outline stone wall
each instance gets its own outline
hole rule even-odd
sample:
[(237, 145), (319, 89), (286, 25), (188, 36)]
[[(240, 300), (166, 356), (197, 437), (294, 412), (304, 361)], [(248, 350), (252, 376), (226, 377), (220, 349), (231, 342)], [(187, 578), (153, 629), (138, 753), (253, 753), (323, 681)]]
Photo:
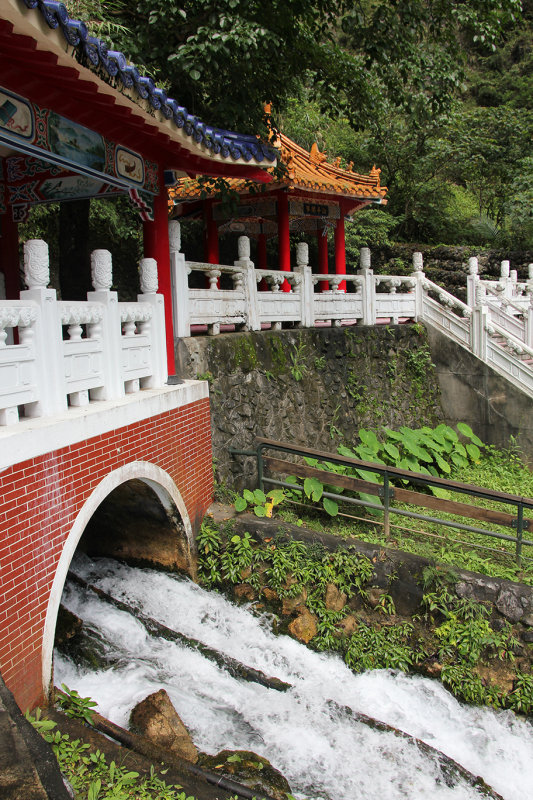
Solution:
[(445, 421), (453, 426), (459, 421), (467, 422), (484, 442), (503, 448), (508, 447), (512, 436), (527, 462), (533, 465), (533, 400), (509, 381), (499, 375), (486, 364), (465, 349), (434, 329), (428, 329), (428, 333), (432, 356), (441, 391), (441, 400)]
[(353, 442), (360, 427), (434, 425), (442, 419), (438, 381), (432, 363), (425, 329), (417, 324), (381, 327), (349, 327), (222, 334), (216, 337), (191, 337), (177, 340), (177, 373), (183, 377), (208, 379), (210, 386), (212, 437), (217, 479), (236, 488), (255, 485), (255, 459), (243, 457), (231, 458), (227, 448), (252, 449), (256, 435), (287, 441), (334, 452), (339, 444)]

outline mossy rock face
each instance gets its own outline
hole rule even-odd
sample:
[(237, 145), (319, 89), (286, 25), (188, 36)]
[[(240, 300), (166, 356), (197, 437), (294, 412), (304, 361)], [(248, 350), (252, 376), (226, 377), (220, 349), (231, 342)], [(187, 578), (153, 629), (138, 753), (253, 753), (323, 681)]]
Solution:
[(268, 760), (251, 751), (237, 750), (223, 750), (213, 757), (203, 753), (199, 755), (198, 765), (215, 773), (236, 781), (251, 789), (259, 798), (266, 795), (274, 800), (286, 800), (287, 796), (291, 791), (290, 785), (281, 773), (272, 766)]
[(214, 337), (192, 337), (181, 339), (177, 347), (178, 373), (185, 378), (208, 377), (210, 386), (211, 425), (217, 480), (239, 490), (256, 486), (256, 460), (247, 456), (231, 457), (227, 449), (252, 450), (257, 436), (297, 443), (326, 451), (335, 451), (340, 443), (350, 444), (356, 440), (360, 428), (379, 430), (383, 424), (397, 430), (401, 425), (416, 428), (426, 424), (432, 427), (442, 420), (439, 385), (433, 368), (425, 328), (408, 324), (373, 327), (354, 327), (230, 333)]

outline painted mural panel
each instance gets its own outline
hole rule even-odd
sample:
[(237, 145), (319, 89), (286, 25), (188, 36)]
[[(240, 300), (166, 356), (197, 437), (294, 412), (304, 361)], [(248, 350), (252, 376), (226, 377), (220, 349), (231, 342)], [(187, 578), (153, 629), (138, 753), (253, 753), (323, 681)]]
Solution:
[(30, 104), (22, 98), (0, 88), (0, 129), (4, 129), (16, 137), (29, 140), (34, 139), (34, 117)]
[[(69, 168), (73, 172), (92, 173), (89, 178), (119, 185), (126, 189), (134, 186), (146, 192), (159, 194), (157, 165), (144, 161), (141, 155), (119, 144), (110, 141), (95, 131), (68, 119), (50, 109), (42, 108), (0, 86), (0, 141), (28, 155), (27, 164), (38, 162), (35, 156), (42, 155), (42, 159), (48, 163), (49, 168), (54, 164)], [(29, 187), (27, 193), (31, 195), (34, 187)], [(27, 174), (28, 179), (34, 175)]]

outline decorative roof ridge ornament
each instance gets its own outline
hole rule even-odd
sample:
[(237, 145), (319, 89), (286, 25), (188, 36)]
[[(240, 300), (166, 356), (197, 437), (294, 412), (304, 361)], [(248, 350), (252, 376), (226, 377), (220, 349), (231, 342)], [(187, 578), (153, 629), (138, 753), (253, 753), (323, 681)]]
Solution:
[(119, 87), (130, 91), (125, 93), (142, 108), (142, 101), (147, 102), (153, 111), (159, 111), (165, 119), (170, 120), (189, 137), (212, 153), (224, 159), (238, 160), (275, 163), (278, 155), (271, 145), (265, 143), (255, 135), (239, 133), (216, 128), (201, 121), (167, 95), (164, 89), (156, 86), (152, 78), (141, 75), (136, 67), (130, 64), (121, 52), (110, 49), (105, 41), (89, 34), (87, 26), (83, 21), (72, 19), (64, 4), (55, 0), (21, 0), (27, 8), (41, 14), (49, 29), (61, 31), (67, 43), (74, 51), (73, 55), (79, 63)]

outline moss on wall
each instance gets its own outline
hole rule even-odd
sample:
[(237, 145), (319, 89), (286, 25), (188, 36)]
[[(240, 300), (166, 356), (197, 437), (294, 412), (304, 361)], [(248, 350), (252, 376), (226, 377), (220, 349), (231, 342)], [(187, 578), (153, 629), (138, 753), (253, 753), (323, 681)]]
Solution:
[(210, 384), (213, 448), (218, 479), (238, 488), (255, 483), (254, 460), (243, 457), (231, 459), (227, 448), (252, 449), (256, 435), (289, 441), (325, 450), (335, 450), (339, 444), (353, 442), (360, 427), (368, 428), (433, 425), (442, 419), (439, 390), (424, 327), (417, 325), (390, 326), (383, 327), (353, 327), (233, 333), (212, 337), (193, 337), (180, 340), (177, 346), (177, 361), (180, 376), (187, 378), (208, 378)]

